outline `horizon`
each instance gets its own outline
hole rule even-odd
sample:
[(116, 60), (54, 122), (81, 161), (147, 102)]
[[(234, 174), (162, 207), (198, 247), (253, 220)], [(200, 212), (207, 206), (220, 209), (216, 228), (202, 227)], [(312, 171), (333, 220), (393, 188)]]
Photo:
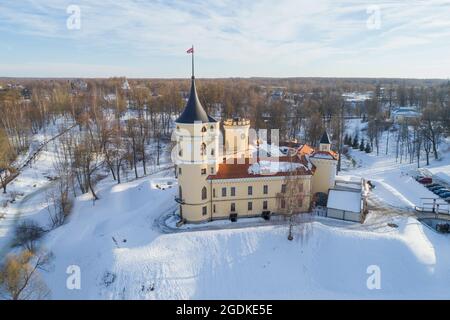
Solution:
[(185, 52), (194, 43), (196, 58), (196, 77), (202, 79), (251, 78), (338, 78), (446, 80), (450, 78), (450, 62), (447, 57), (450, 52), (450, 0), (432, 0), (425, 3), (416, 0), (398, 1), (362, 1), (348, 0), (338, 3), (331, 0), (319, 0), (313, 4), (303, 0), (262, 1), (257, 3), (240, 3), (233, 0), (197, 1), (190, 3), (177, 0), (161, 1), (90, 1), (44, 0), (39, 3), (27, 0), (19, 4), (11, 0), (6, 0), (0, 6), (0, 26), (3, 48), (0, 52), (0, 78), (97, 78), (126, 77), (132, 79), (187, 79), (190, 75), (190, 58)]

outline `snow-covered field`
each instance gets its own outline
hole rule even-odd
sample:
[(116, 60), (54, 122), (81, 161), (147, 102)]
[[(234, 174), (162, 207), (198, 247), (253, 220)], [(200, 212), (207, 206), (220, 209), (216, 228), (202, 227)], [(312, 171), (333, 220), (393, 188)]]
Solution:
[[(450, 236), (436, 233), (410, 216), (388, 215), (373, 212), (368, 215), (364, 224), (350, 223), (319, 217), (313, 217), (294, 226), (294, 241), (287, 241), (288, 223), (250, 219), (250, 223), (217, 222), (192, 228), (183, 227), (174, 232), (174, 226), (162, 225), (165, 216), (175, 213), (177, 208), (174, 198), (178, 189), (171, 169), (118, 185), (110, 178), (103, 179), (97, 186), (100, 199), (94, 203), (88, 194), (76, 198), (73, 212), (67, 223), (46, 235), (42, 242), (42, 246), (54, 253), (53, 269), (42, 273), (54, 299), (293, 299), (383, 299), (403, 298), (408, 299), (450, 299)], [(352, 151), (351, 155), (358, 164), (356, 168), (348, 167), (345, 176), (349, 178), (362, 176), (375, 182), (373, 194), (383, 202), (396, 207), (412, 207), (430, 192), (410, 177), (416, 165), (399, 164), (391, 157)], [(40, 191), (51, 183), (45, 179), (46, 168), (51, 167), (51, 154), (44, 153), (32, 167), (11, 186), (24, 191), (26, 217), (40, 220), (46, 210)], [(79, 266), (81, 273), (81, 288), (70, 290), (66, 284), (72, 266)], [(370, 290), (367, 284), (372, 266), (380, 267), (381, 288)], [(430, 169), (450, 165), (448, 152), (441, 161), (432, 162)], [(18, 208), (23, 200), (18, 199), (16, 203), (7, 208)], [(0, 227), (8, 228), (4, 220), (0, 220)]]
[[(436, 234), (412, 218), (371, 218), (363, 225), (346, 223), (325, 219), (319, 219), (294, 228), (294, 242), (287, 241), (287, 225), (280, 225), (204, 231), (191, 231), (168, 234), (162, 233), (155, 221), (160, 215), (174, 211), (173, 198), (177, 188), (162, 189), (155, 188), (155, 179), (160, 182), (166, 173), (120, 185), (105, 182), (100, 192), (101, 200), (94, 205), (88, 196), (77, 199), (74, 213), (69, 223), (53, 232), (46, 239), (45, 246), (56, 255), (54, 270), (45, 276), (54, 298), (71, 299), (184, 299), (307, 298), (450, 298), (448, 266), (450, 262), (450, 237)], [(75, 264), (81, 268), (81, 290), (66, 289), (66, 268)], [(381, 268), (381, 290), (367, 289), (367, 268), (373, 264)], [(399, 228), (388, 227), (387, 222), (395, 222)]]

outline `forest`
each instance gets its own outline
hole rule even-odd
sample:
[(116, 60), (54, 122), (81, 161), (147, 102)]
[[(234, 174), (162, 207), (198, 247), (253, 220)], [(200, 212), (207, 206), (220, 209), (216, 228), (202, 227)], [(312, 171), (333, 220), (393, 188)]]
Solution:
[[(170, 145), (173, 122), (183, 109), (189, 91), (190, 81), (177, 79), (137, 79), (112, 78), (108, 79), (0, 79), (0, 185), (6, 194), (7, 186), (21, 171), (16, 157), (30, 149), (30, 137), (51, 126), (56, 127), (59, 141), (58, 160), (54, 165), (59, 177), (58, 201), (62, 218), (55, 219), (56, 223), (61, 223), (69, 210), (68, 199), (76, 195), (90, 192), (96, 200), (95, 186), (96, 182), (108, 173), (120, 184), (124, 172), (132, 172), (135, 178), (148, 174), (149, 165), (159, 165), (166, 146)], [(389, 150), (380, 150), (380, 140), (384, 132), (389, 132), (386, 143), (396, 144), (396, 157), (401, 161), (417, 161), (420, 166), (420, 158), (425, 153), (427, 165), (430, 157), (438, 158), (438, 145), (441, 138), (450, 134), (450, 82), (443, 80), (297, 78), (278, 79), (273, 78), (233, 78), (229, 79), (196, 79), (199, 96), (204, 107), (212, 116), (221, 119), (232, 117), (243, 117), (251, 119), (251, 126), (257, 129), (279, 129), (284, 141), (296, 141), (316, 146), (324, 130), (328, 129), (333, 141), (333, 148), (341, 154), (349, 146), (381, 155)], [(399, 122), (393, 121), (391, 113), (398, 107), (413, 107), (421, 116)], [(358, 133), (349, 133), (346, 129), (346, 119), (360, 118), (367, 123), (366, 137), (358, 137)], [(345, 98), (347, 93), (369, 93), (367, 98), (353, 101)]]

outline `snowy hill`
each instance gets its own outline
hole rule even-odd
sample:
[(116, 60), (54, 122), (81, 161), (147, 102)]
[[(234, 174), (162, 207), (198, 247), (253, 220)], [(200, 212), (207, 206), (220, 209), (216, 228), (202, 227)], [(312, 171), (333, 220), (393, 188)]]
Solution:
[[(450, 275), (447, 267), (450, 262), (450, 237), (436, 234), (412, 218), (398, 217), (393, 221), (399, 225), (398, 230), (385, 225), (393, 219), (370, 216), (364, 225), (350, 224), (327, 219), (320, 219), (294, 228), (294, 242), (287, 241), (287, 225), (269, 225), (260, 227), (203, 231), (189, 231), (164, 234), (155, 222), (159, 216), (173, 211), (176, 186), (163, 190), (157, 187), (173, 181), (167, 172), (118, 186), (106, 180), (100, 190), (101, 200), (93, 204), (89, 197), (78, 198), (70, 222), (54, 231), (45, 240), (44, 245), (54, 253), (56, 258), (53, 272), (44, 275), (52, 291), (52, 299), (213, 299), (328, 298), (332, 299), (349, 298), (449, 298)], [(68, 265), (78, 265), (81, 269), (81, 290), (67, 290), (66, 285)], [(367, 290), (367, 267), (374, 264), (381, 268), (381, 290)]]
[[(412, 178), (417, 165), (397, 162), (394, 157), (350, 150), (350, 155), (356, 161), (357, 167), (347, 166), (343, 178), (364, 177), (373, 181), (376, 186), (370, 196), (379, 200), (380, 206), (386, 205), (385, 213), (370, 212), (364, 224), (350, 223), (318, 217), (312, 217), (294, 226), (294, 241), (287, 241), (288, 225), (286, 221), (240, 220), (236, 223), (225, 221), (176, 229), (162, 224), (166, 220), (161, 218), (172, 214), (178, 209), (174, 199), (178, 189), (177, 183), (170, 169), (134, 181), (118, 184), (109, 177), (101, 181), (97, 186), (100, 199), (94, 203), (89, 193), (76, 198), (73, 211), (66, 224), (48, 233), (42, 241), (42, 246), (53, 252), (55, 258), (51, 272), (42, 273), (53, 299), (311, 299), (383, 299), (450, 299), (450, 272), (450, 236), (436, 233), (416, 220), (411, 212), (401, 215), (396, 212), (389, 212), (390, 208), (410, 209), (415, 205), (420, 205), (420, 198), (434, 195)], [(16, 219), (32, 219), (44, 224), (47, 218), (45, 192), (53, 183), (45, 177), (54, 175), (51, 169), (54, 156), (53, 145), (9, 187), (11, 191), (23, 193), (5, 209), (6, 219), (0, 220), (0, 250), (6, 251)], [(73, 265), (79, 266), (81, 271), (81, 290), (69, 290), (66, 285), (69, 275), (66, 271)], [(370, 266), (378, 266), (381, 272), (381, 289), (369, 290), (366, 283), (370, 275), (367, 271)], [(447, 172), (450, 161), (450, 150), (443, 149), (441, 160), (432, 162), (428, 169), (433, 172)]]

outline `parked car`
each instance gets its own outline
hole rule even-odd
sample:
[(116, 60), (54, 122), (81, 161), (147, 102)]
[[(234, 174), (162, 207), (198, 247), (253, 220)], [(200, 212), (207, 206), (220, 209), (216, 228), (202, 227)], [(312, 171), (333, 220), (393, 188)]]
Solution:
[(431, 177), (419, 177), (417, 181), (422, 184), (432, 184), (433, 181)]
[(428, 189), (431, 190), (429, 191), (435, 192), (442, 189), (445, 189), (445, 187), (441, 186), (436, 186)]
[(440, 195), (445, 193), (450, 192), (450, 190), (446, 189), (448, 188), (444, 188), (442, 189), (436, 190), (434, 193), (440, 196)]
[(434, 183), (424, 186), (429, 189), (433, 188), (434, 187), (440, 186), (440, 185), (436, 183)]
[(438, 194), (440, 197), (445, 198), (450, 197), (450, 190), (445, 190), (442, 192), (440, 191), (435, 194)]
[(448, 197), (446, 198), (443, 199), (448, 203), (450, 203), (450, 197)]

